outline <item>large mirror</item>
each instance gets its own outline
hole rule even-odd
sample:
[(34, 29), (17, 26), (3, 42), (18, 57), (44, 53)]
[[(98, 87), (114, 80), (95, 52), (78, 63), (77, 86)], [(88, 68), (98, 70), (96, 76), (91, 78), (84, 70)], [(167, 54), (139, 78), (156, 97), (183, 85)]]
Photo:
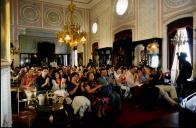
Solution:
[(137, 47), (134, 48), (134, 56), (135, 54), (134, 59), (134, 63), (133, 61), (134, 65), (138, 65), (142, 64), (145, 60), (145, 56), (144, 52), (145, 48), (143, 44), (139, 44), (135, 46)]
[(160, 65), (159, 56), (159, 44), (156, 42), (154, 42), (147, 45), (147, 55), (146, 53), (147, 57), (147, 61), (149, 66), (155, 68), (156, 68)]
[(137, 66), (145, 65), (155, 68), (157, 68), (161, 66), (161, 41), (163, 41), (159, 38), (152, 38), (154, 39), (150, 39), (139, 41), (133, 42), (133, 64)]

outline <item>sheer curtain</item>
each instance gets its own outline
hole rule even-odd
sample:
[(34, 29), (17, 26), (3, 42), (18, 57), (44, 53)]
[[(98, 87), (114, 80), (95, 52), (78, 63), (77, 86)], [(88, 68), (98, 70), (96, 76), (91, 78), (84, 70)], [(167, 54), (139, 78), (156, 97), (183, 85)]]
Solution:
[(175, 45), (174, 58), (171, 70), (171, 81), (174, 85), (176, 82), (176, 80), (178, 76), (179, 70), (179, 63), (177, 53), (181, 54), (179, 53), (183, 52), (187, 54), (187, 56), (186, 60), (191, 63), (191, 58), (189, 45), (188, 40), (188, 34), (186, 28), (184, 27), (185, 28), (180, 28), (178, 29), (176, 34), (173, 40), (173, 42)]

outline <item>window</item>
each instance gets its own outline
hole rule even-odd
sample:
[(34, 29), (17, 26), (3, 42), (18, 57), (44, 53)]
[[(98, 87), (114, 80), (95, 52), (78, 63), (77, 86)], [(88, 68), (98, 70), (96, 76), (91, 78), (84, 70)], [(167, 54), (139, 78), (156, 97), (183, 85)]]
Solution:
[(97, 31), (97, 23), (95, 21), (92, 26), (92, 33), (94, 33), (94, 35)]
[(123, 15), (126, 11), (128, 7), (128, 0), (118, 0), (116, 4), (116, 13), (119, 15)]
[(179, 70), (178, 59), (177, 53), (179, 53), (183, 52), (187, 54), (186, 60), (191, 63), (191, 59), (190, 50), (188, 42), (188, 36), (186, 28), (179, 28), (177, 31), (177, 32), (174, 38), (175, 38), (174, 40), (176, 41), (175, 50), (174, 58), (172, 67), (171, 72), (171, 79), (173, 83), (175, 83), (178, 75)]

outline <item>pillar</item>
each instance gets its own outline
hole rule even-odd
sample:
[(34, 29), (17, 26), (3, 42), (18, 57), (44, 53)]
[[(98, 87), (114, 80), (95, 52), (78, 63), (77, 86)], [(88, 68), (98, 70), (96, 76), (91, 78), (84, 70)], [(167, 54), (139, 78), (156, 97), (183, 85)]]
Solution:
[(1, 0), (1, 6), (0, 10), (1, 16), (1, 127), (12, 127), (12, 119), (11, 102), (11, 98), (10, 79), (10, 41), (10, 0)]

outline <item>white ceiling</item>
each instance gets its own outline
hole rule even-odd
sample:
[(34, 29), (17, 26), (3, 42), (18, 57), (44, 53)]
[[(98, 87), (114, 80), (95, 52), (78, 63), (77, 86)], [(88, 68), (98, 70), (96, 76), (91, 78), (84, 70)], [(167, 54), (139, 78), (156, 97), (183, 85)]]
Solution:
[[(100, 0), (73, 0), (73, 3), (76, 4), (76, 7), (85, 8), (89, 9), (98, 3)], [(69, 4), (71, 0), (40, 0), (43, 1), (56, 4), (64, 5), (68, 5)]]

